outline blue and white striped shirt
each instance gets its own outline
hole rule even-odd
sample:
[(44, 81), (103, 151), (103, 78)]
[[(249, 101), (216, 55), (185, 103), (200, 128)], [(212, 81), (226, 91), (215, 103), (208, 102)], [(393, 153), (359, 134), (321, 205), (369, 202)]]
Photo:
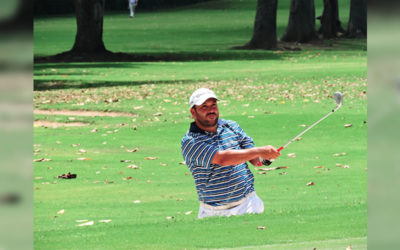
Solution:
[(236, 122), (228, 120), (219, 119), (217, 133), (211, 133), (203, 130), (198, 127), (194, 121), (190, 128), (181, 141), (181, 148), (183, 157), (193, 176), (195, 183), (199, 200), (209, 205), (218, 206), (237, 201), (243, 198), (248, 194), (254, 191), (254, 177), (248, 167), (247, 162), (231, 166), (222, 166), (210, 163), (217, 152), (229, 149), (244, 149), (254, 147), (254, 143), (251, 137), (247, 136)]

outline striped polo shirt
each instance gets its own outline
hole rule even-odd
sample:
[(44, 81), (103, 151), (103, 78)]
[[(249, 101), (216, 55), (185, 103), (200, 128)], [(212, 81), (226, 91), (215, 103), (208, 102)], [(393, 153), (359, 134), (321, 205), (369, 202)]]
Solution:
[(212, 159), (217, 151), (221, 151), (229, 149), (244, 149), (254, 147), (254, 143), (251, 137), (247, 136), (236, 122), (228, 120), (219, 119), (217, 133), (212, 133), (203, 130), (198, 127), (195, 122), (192, 122), (189, 130), (184, 136), (181, 142), (181, 148), (183, 157), (193, 176), (195, 183), (198, 196), (200, 201), (212, 206), (218, 206), (237, 201), (243, 198), (248, 194), (254, 191), (254, 177), (248, 167), (246, 162), (240, 164), (229, 166), (221, 166), (217, 164), (211, 164)]

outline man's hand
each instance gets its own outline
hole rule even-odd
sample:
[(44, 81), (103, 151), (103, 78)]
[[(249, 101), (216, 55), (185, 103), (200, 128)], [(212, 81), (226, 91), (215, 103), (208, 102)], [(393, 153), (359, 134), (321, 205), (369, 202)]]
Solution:
[(261, 158), (269, 160), (274, 159), (281, 155), (279, 151), (274, 147), (270, 145), (265, 146), (261, 147), (260, 148), (260, 156)]

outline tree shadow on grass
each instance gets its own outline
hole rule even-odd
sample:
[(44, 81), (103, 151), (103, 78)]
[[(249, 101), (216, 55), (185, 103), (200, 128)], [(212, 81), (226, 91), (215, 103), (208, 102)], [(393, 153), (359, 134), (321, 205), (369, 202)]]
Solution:
[(95, 82), (97, 81), (90, 82), (60, 81), (38, 80), (34, 80), (34, 91), (56, 90), (59, 89), (72, 89), (93, 88), (108, 87), (131, 86), (145, 85), (154, 84), (158, 85), (163, 84), (181, 84), (192, 83), (194, 80), (177, 80), (155, 81), (101, 81)]
[(228, 50), (226, 51), (210, 51), (188, 52), (161, 52), (139, 53), (133, 53), (111, 52), (95, 54), (77, 55), (72, 55), (67, 53), (63, 53), (51, 56), (37, 56), (33, 59), (35, 64), (48, 63), (77, 62), (179, 62), (202, 61), (236, 60), (279, 60), (281, 56), (273, 51), (246, 51)]

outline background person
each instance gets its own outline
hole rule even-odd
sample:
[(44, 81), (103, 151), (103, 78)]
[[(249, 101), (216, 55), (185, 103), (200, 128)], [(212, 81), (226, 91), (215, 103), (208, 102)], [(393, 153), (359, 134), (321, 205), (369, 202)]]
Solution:
[(134, 16), (135, 9), (137, 5), (139, 0), (128, 0), (130, 13), (130, 18), (133, 18)]
[(210, 216), (224, 216), (239, 215), (247, 213), (262, 213), (265, 209), (262, 201), (255, 192), (254, 185), (254, 177), (248, 167), (246, 162), (249, 161), (254, 165), (261, 165), (259, 157), (266, 159), (274, 159), (280, 155), (276, 148), (271, 146), (255, 147), (252, 138), (246, 135), (237, 123), (229, 120), (219, 119), (218, 100), (214, 92), (205, 88), (200, 88), (192, 94), (189, 101), (190, 109), (194, 122), (192, 122), (188, 131), (184, 136), (181, 142), (181, 148), (183, 157), (193, 176), (200, 204), (199, 214), (198, 217), (202, 218)]

